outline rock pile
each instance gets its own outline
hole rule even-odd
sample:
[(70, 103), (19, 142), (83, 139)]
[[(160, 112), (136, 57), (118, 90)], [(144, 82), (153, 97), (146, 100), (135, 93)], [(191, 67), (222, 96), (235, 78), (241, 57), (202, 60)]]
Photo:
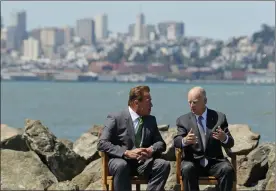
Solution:
[[(46, 127), (38, 120), (31, 120), (27, 119), (25, 122), (25, 129), (19, 129), (13, 128), (6, 125), (1, 125), (1, 189), (6, 190), (38, 189), (51, 190), (101, 190), (101, 160), (96, 148), (98, 137), (98, 133), (103, 127), (100, 125), (95, 125), (74, 142), (64, 139), (59, 139)], [(260, 134), (253, 133), (247, 125), (236, 124), (228, 126), (235, 140), (235, 145), (232, 151), (238, 155), (237, 166), (238, 190), (273, 190), (275, 185), (275, 143), (264, 143), (259, 145)], [(159, 129), (163, 138), (167, 144), (167, 150), (163, 153), (162, 157), (171, 162), (171, 170), (169, 178), (166, 185), (167, 190), (177, 189), (175, 175), (176, 171), (175, 166), (175, 152), (173, 144), (173, 138), (176, 133), (176, 128), (171, 128), (167, 125), (160, 125)], [(212, 188), (203, 185), (202, 189), (209, 190)], [(140, 187), (145, 190), (145, 184)]]

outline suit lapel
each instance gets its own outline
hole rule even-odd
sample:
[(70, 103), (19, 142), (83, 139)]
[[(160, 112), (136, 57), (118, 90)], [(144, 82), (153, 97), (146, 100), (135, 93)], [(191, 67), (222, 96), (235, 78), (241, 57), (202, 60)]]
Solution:
[(133, 143), (135, 146), (135, 133), (133, 124), (132, 119), (128, 110), (126, 110), (125, 113), (125, 118), (126, 124), (125, 122), (127, 130), (129, 135), (130, 136)]
[(214, 125), (214, 117), (211, 110), (209, 109), (207, 109), (207, 113), (206, 126), (207, 127), (206, 130), (206, 147), (210, 138), (211, 135), (212, 137), (212, 128)]

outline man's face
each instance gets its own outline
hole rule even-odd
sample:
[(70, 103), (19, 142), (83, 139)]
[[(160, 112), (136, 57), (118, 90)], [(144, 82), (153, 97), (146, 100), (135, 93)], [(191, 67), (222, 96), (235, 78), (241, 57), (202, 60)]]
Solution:
[(144, 92), (143, 98), (142, 101), (139, 102), (138, 100), (137, 114), (140, 114), (138, 115), (143, 116), (150, 115), (151, 111), (151, 107), (153, 106), (151, 100), (151, 96), (149, 92)]
[(202, 115), (203, 111), (204, 112), (207, 99), (206, 101), (203, 96), (196, 92), (190, 92), (188, 95), (188, 101), (190, 108), (191, 112), (197, 115)]

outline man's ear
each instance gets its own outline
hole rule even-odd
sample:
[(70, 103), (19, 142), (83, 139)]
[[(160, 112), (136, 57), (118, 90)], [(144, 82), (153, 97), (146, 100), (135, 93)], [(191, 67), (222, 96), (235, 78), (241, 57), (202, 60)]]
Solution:
[(138, 104), (138, 100), (134, 100), (134, 103), (137, 107)]
[(207, 98), (204, 99), (205, 104), (207, 104)]

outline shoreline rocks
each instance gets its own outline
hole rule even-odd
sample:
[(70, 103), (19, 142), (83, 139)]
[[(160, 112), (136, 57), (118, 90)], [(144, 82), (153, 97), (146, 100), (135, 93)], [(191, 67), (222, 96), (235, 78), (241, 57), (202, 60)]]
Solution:
[[(101, 179), (101, 159), (96, 149), (99, 133), (103, 127), (102, 125), (95, 125), (86, 132), (81, 135), (75, 142), (70, 141), (66, 139), (58, 138), (45, 126), (38, 120), (25, 120), (25, 129), (18, 129), (10, 127), (7, 125), (1, 125), (1, 188), (6, 189), (27, 189), (58, 190), (70, 190), (74, 191), (81, 190), (102, 190)], [(249, 125), (239, 124), (229, 125), (229, 129), (235, 140), (235, 145), (231, 150), (237, 154), (237, 164), (238, 190), (273, 190), (275, 185), (275, 143), (263, 143), (259, 145), (260, 135), (251, 131)], [(166, 189), (171, 190), (176, 190), (180, 186), (176, 184), (175, 175), (175, 150), (173, 144), (173, 138), (177, 132), (177, 128), (171, 128), (167, 125), (158, 125), (160, 132), (167, 145), (167, 149), (161, 157), (171, 162), (171, 171), (166, 185)], [(204, 185), (200, 188), (206, 190), (212, 190), (212, 187)], [(146, 185), (142, 185), (140, 189), (145, 189)], [(24, 178), (19, 174), (25, 174)]]

